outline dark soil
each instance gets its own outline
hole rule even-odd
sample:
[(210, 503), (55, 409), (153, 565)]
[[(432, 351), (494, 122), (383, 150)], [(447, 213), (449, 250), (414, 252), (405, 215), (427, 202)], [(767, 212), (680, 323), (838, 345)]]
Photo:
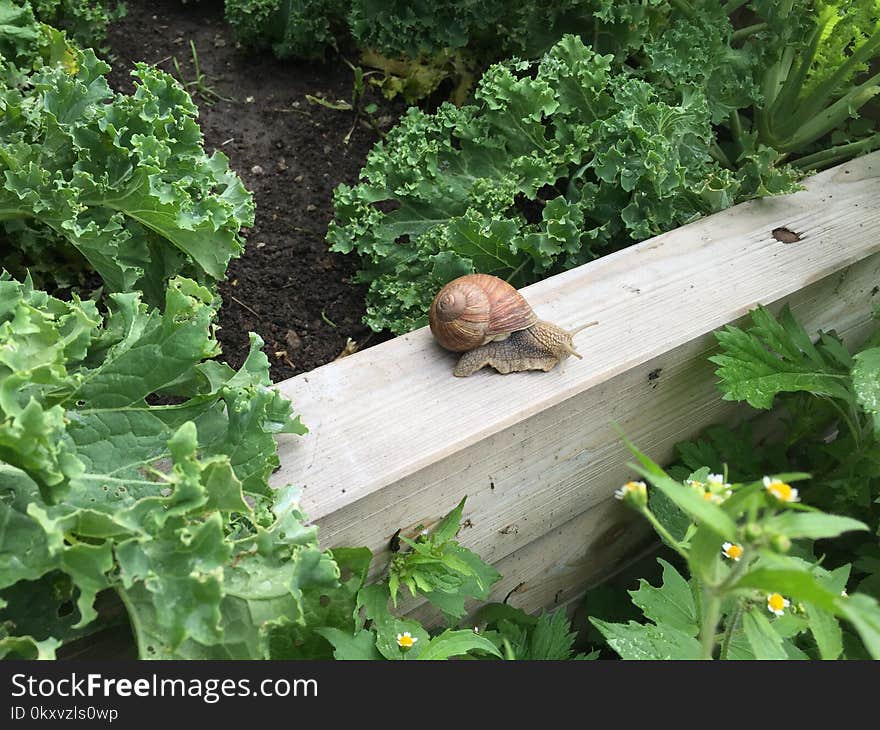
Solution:
[[(223, 299), (219, 337), (226, 360), (234, 367), (240, 366), (248, 350), (248, 331), (262, 336), (275, 382), (334, 360), (343, 351), (349, 337), (362, 347), (386, 338), (372, 333), (361, 322), (364, 312), (364, 288), (350, 283), (359, 265), (356, 257), (330, 253), (324, 238), (332, 213), (332, 190), (341, 182), (353, 184), (378, 133), (357, 121), (353, 111), (336, 111), (307, 101), (306, 94), (332, 101), (352, 101), (353, 73), (339, 56), (321, 64), (282, 61), (238, 47), (223, 17), (222, 2), (203, 0), (196, 2), (127, 0), (128, 16), (112, 25), (106, 42), (113, 67), (109, 80), (118, 90), (131, 91), (130, 71), (138, 60), (155, 65), (186, 83), (196, 78), (190, 41), (194, 42), (204, 83), (227, 102), (189, 88), (199, 106), (206, 151), (221, 150), (255, 196), (256, 224), (246, 232), (246, 254), (230, 264), (227, 280), (218, 286)], [(364, 103), (376, 103), (380, 108), (373, 116), (381, 129), (392, 126), (401, 110), (370, 91)]]

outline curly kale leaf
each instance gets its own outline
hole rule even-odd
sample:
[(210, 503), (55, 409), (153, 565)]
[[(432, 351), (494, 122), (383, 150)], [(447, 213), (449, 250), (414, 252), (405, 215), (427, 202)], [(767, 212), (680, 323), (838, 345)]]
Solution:
[(327, 47), (335, 42), (335, 28), (348, 5), (338, 0), (225, 0), (225, 13), (236, 37), (242, 44), (257, 49), (270, 48), (278, 58), (290, 58), (317, 59), (323, 58)]
[(140, 63), (134, 72), (137, 90), (130, 96), (112, 93), (104, 77), (109, 68), (90, 51), (80, 52), (68, 47), (57, 62), (46, 64), (30, 75), (28, 87), (0, 87), (0, 223), (18, 252), (20, 266), (50, 267), (52, 261), (82, 257), (99, 273), (109, 291), (143, 290), (148, 302), (161, 305), (166, 282), (177, 273), (208, 283), (224, 276), (229, 260), (243, 251), (240, 229), (253, 223), (253, 202), (221, 152), (206, 156), (193, 102), (172, 77)]
[[(0, 279), (0, 616), (4, 629), (0, 651), (34, 656), (100, 625), (95, 597), (111, 588), (122, 597), (143, 657), (268, 657), (268, 619), (277, 643), (295, 627), (301, 632), (317, 585), (325, 592), (338, 585), (339, 567), (330, 555), (319, 550), (291, 489), (270, 490), (266, 480), (278, 464), (274, 435), (305, 432), (289, 405), (269, 384), (268, 362), (255, 335), (248, 359), (238, 372), (210, 358), (218, 354), (212, 324), (216, 303), (209, 290), (186, 278), (172, 280), (163, 312), (145, 306), (137, 293), (110, 295), (110, 313), (103, 319), (92, 301), (60, 301), (4, 274)], [(54, 594), (73, 605), (72, 611), (46, 613)], [(36, 605), (44, 620), (34, 621), (26, 607)], [(157, 394), (171, 402), (151, 404)]]
[(613, 72), (611, 56), (598, 55), (574, 36), (566, 36), (536, 65), (515, 59), (489, 68), (475, 93), (475, 103), (458, 109), (447, 103), (431, 116), (412, 108), (369, 156), (358, 186), (338, 186), (335, 196), (336, 215), (327, 234), (334, 250), (360, 253), (364, 265), (359, 280), (369, 283), (367, 324), (401, 333), (423, 324), (430, 299), (440, 286), (458, 275), (475, 271), (492, 273), (521, 286), (559, 270), (580, 265), (600, 253), (670, 229), (755, 195), (765, 188), (793, 189), (793, 174), (775, 169), (775, 160), (758, 147), (743, 163), (742, 172), (724, 168), (711, 153), (714, 136), (711, 107), (699, 86), (688, 87), (676, 98), (629, 74)]
[(124, 3), (115, 3), (108, 0), (29, 0), (37, 18), (42, 22), (65, 31), (78, 45), (86, 47), (99, 47), (105, 40), (108, 28), (111, 22), (125, 15), (126, 10)]

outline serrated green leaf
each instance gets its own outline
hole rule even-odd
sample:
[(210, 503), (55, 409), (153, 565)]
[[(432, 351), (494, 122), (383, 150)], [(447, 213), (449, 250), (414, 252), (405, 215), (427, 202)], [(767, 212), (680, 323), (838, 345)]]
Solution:
[(661, 587), (653, 587), (644, 580), (640, 580), (638, 590), (628, 591), (634, 603), (642, 610), (646, 618), (659, 625), (670, 626), (690, 636), (697, 636), (699, 629), (696, 608), (691, 587), (672, 565), (661, 559), (657, 559), (663, 569), (662, 583)]
[(374, 634), (370, 631), (361, 630), (353, 636), (337, 628), (331, 627), (316, 628), (315, 631), (333, 645), (333, 657), (338, 660), (379, 660), (383, 658), (376, 648), (376, 639)]
[(837, 398), (847, 401), (852, 397), (847, 388), (845, 375), (837, 359), (824, 358), (786, 307), (777, 319), (761, 305), (750, 313), (754, 325), (747, 331), (730, 326), (716, 333), (722, 353), (708, 358), (719, 367), (716, 373), (722, 382), (722, 389), (726, 400), (745, 400), (755, 408), (769, 409), (778, 393), (802, 391)]
[(838, 620), (830, 613), (808, 603), (806, 605), (809, 627), (817, 646), (821, 658), (825, 660), (831, 660), (839, 658), (843, 650), (842, 633)]
[(640, 624), (631, 620), (628, 624), (610, 623), (591, 617), (590, 621), (602, 634), (609, 645), (624, 660), (681, 660), (698, 659), (700, 655), (700, 644), (695, 638), (672, 627), (661, 627), (651, 624)]
[[(822, 659), (838, 659), (843, 651), (843, 634), (839, 621), (833, 614), (822, 610), (807, 601), (805, 605), (807, 613), (808, 624)], [(819, 581), (824, 587), (833, 593), (842, 594), (849, 578), (851, 566), (845, 565), (832, 571), (826, 575), (820, 573)]]
[(746, 638), (750, 645), (755, 659), (768, 659), (783, 660), (788, 658), (783, 647), (783, 639), (775, 631), (772, 624), (758, 607), (752, 607), (742, 615), (743, 628)]
[(878, 416), (880, 412), (880, 348), (875, 347), (858, 353), (854, 356), (855, 364), (852, 369), (853, 386), (857, 401), (864, 411), (874, 416), (875, 422), (875, 432), (877, 432), (876, 425), (880, 423)]
[(578, 633), (571, 630), (571, 626), (566, 613), (562, 608), (550, 613), (543, 612), (535, 624), (529, 629), (528, 650), (527, 655), (518, 657), (519, 659), (536, 660), (564, 660), (572, 658), (572, 648)]

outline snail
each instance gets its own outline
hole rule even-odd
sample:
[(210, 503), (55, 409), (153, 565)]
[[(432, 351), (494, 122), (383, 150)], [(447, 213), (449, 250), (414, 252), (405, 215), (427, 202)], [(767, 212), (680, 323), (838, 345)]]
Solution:
[(500, 278), (484, 274), (470, 274), (455, 279), (442, 288), (435, 297), (429, 311), (430, 329), (440, 345), (449, 350), (463, 353), (453, 372), (455, 376), (466, 377), (488, 365), (503, 373), (530, 370), (549, 371), (570, 355), (583, 359), (573, 346), (572, 337), (584, 327), (569, 331), (538, 318), (521, 294), (512, 286)]

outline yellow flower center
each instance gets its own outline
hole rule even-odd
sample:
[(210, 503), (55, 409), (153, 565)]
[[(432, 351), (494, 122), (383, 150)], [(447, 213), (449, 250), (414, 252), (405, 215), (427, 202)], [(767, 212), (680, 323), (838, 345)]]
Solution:
[(402, 648), (408, 649), (413, 647), (414, 641), (413, 637), (407, 634), (399, 637), (397, 640), (398, 645)]
[(781, 501), (787, 502), (794, 501), (794, 497), (795, 493), (793, 488), (788, 484), (781, 481), (772, 481), (767, 488), (772, 495)]
[(732, 544), (725, 550), (725, 555), (730, 559), (736, 560), (738, 558), (743, 554), (743, 549), (740, 545)]
[(785, 607), (785, 600), (783, 596), (777, 593), (772, 593), (768, 598), (768, 605), (771, 610), (775, 612), (783, 610)]

